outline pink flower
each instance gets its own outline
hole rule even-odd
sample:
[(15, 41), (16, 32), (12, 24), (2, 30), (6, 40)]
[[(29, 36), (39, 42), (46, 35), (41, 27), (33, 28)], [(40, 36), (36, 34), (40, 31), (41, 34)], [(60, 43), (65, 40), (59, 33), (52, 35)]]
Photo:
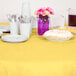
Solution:
[(44, 15), (50, 15), (50, 12), (48, 11), (44, 11)]
[(49, 8), (42, 8), (37, 10), (35, 14), (38, 15), (50, 15), (48, 14), (54, 15), (54, 12), (52, 8), (48, 7)]
[(42, 8), (37, 11), (39, 12), (43, 12), (43, 9)]
[(45, 9), (50, 12), (50, 14), (54, 15), (54, 12), (52, 8), (48, 7)]
[(54, 15), (54, 12), (52, 11), (49, 13), (52, 15)]
[(40, 15), (42, 15), (44, 11), (42, 8), (38, 10), (37, 9), (37, 14)]

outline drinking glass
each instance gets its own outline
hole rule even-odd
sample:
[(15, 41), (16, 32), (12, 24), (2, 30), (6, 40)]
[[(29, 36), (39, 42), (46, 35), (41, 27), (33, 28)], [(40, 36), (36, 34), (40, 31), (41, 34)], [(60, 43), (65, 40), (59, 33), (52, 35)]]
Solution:
[(69, 10), (68, 19), (69, 26), (75, 26), (76, 28), (76, 9), (73, 9), (69, 8), (68, 12)]

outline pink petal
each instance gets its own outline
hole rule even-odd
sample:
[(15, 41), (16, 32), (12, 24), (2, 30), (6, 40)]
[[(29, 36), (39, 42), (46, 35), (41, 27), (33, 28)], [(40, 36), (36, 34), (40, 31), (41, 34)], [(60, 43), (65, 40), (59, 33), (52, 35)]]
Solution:
[(54, 15), (54, 12), (50, 12), (51, 15)]
[(42, 8), (37, 11), (39, 12), (43, 12), (43, 9)]
[(42, 15), (44, 13), (42, 12), (38, 12), (38, 15)]

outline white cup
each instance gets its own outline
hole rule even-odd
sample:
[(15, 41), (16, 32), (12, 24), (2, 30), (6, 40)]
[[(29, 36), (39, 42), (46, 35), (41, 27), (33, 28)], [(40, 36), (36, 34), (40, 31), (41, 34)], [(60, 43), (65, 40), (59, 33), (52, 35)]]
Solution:
[(20, 26), (20, 34), (23, 35), (28, 38), (30, 37), (32, 27), (31, 29), (31, 23), (21, 23)]

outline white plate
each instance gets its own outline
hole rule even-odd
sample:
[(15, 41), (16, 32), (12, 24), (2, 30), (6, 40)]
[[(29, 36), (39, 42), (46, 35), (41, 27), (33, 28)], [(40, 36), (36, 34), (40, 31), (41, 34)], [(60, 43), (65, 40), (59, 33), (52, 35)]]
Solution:
[(0, 31), (5, 32), (9, 32), (10, 30), (10, 26), (8, 25), (0, 25)]
[(25, 36), (21, 35), (4, 35), (6, 36), (2, 36), (2, 40), (7, 42), (14, 43), (22, 42), (27, 40), (27, 38)]

